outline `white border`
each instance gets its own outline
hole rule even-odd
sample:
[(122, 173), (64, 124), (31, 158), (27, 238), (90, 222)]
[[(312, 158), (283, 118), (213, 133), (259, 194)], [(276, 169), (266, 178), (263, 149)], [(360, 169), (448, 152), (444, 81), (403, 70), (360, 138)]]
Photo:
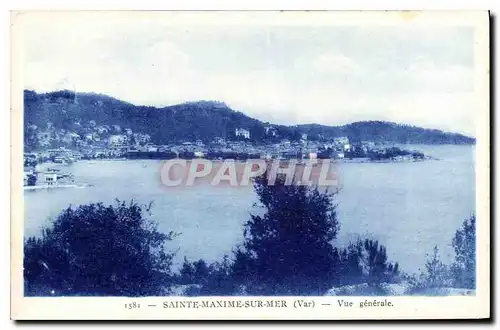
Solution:
[[(415, 318), (470, 318), (487, 317), (489, 313), (489, 137), (489, 78), (488, 25), (487, 12), (471, 12), (390, 13), (384, 12), (361, 13), (357, 12), (337, 13), (318, 12), (312, 13), (293, 12), (280, 14), (278, 19), (275, 13), (226, 13), (216, 19), (220, 22), (222, 16), (225, 24), (240, 24), (244, 19), (246, 24), (262, 24), (266, 21), (275, 24), (380, 24), (397, 26), (398, 24), (449, 25), (468, 24), (476, 26), (476, 71), (475, 75), (478, 119), (476, 154), (477, 158), (476, 167), (476, 201), (478, 225), (477, 229), (478, 275), (477, 279), (478, 287), (475, 297), (390, 297), (398, 308), (390, 309), (343, 310), (341, 315), (338, 310), (320, 309), (307, 310), (295, 309), (226, 309), (212, 310), (202, 309), (196, 310), (178, 309), (174, 315), (170, 310), (143, 310), (139, 313), (123, 310), (124, 302), (147, 299), (148, 303), (161, 303), (167, 298), (23, 298), (22, 293), (22, 234), (23, 228), (21, 179), (22, 139), (22, 113), (21, 109), (22, 95), (22, 83), (17, 79), (22, 77), (22, 67), (14, 61), (18, 57), (17, 36), (22, 27), (18, 20), (13, 20), (12, 57), (12, 104), (11, 121), (12, 125), (11, 182), (12, 214), (11, 230), (12, 258), (11, 263), (12, 317), (16, 319), (218, 319), (388, 319)], [(148, 13), (125, 12), (113, 14), (117, 20), (146, 19), (162, 19), (160, 12)], [(207, 20), (207, 13), (188, 13), (194, 23)], [(67, 19), (63, 13), (56, 13), (50, 19)], [(335, 297), (314, 298), (318, 303), (323, 299), (335, 302)], [(361, 298), (349, 297), (354, 301), (367, 299)], [(169, 17), (170, 21), (175, 22), (177, 18)], [(175, 13), (176, 17), (182, 16), (184, 13)], [(237, 299), (252, 299), (244, 296)], [(290, 301), (295, 298), (282, 298)], [(185, 22), (186, 16), (181, 20)]]

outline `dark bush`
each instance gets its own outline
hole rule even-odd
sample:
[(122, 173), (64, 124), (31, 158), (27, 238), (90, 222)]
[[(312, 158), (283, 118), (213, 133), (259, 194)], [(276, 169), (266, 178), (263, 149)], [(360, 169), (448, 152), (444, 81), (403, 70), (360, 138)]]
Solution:
[(37, 175), (31, 174), (29, 175), (28, 176), (27, 181), (27, 185), (30, 186), (35, 186), (37, 182)]
[(452, 241), (452, 243), (455, 253), (455, 260), (451, 267), (452, 275), (454, 279), (454, 286), (462, 288), (475, 289), (476, 285), (475, 276), (476, 268), (476, 220), (475, 216), (472, 216), (463, 222), (462, 227), (458, 229)]
[(210, 265), (209, 270), (209, 275), (204, 286), (203, 285), (200, 291), (200, 295), (211, 296), (225, 296), (236, 295), (239, 284), (235, 280), (233, 273), (232, 267), (233, 263), (229, 256), (225, 255), (221, 262), (216, 262)]
[[(101, 203), (80, 206), (74, 209), (70, 207), (63, 211), (54, 221), (51, 227), (44, 229), (40, 238), (31, 237), (26, 240), (24, 246), (24, 265), (25, 295), (86, 295), (131, 296), (161, 295), (167, 292), (170, 279), (170, 270), (172, 255), (165, 252), (164, 243), (173, 238), (173, 233), (165, 234), (159, 232), (155, 223), (143, 217), (143, 208), (133, 201), (128, 204), (117, 200), (115, 205), (105, 206)], [(150, 211), (147, 206), (144, 211)]]
[(476, 278), (475, 274), (476, 266), (476, 235), (476, 220), (474, 215), (464, 221), (461, 227), (456, 232), (452, 241), (452, 245), (455, 251), (455, 257), (454, 262), (450, 265), (444, 264), (440, 259), (437, 246), (434, 247), (433, 254), (427, 258), (425, 273), (423, 272), (417, 276), (412, 276), (409, 278), (410, 286), (408, 292), (412, 294), (439, 294), (439, 290), (449, 288), (475, 289), (476, 283)]
[(367, 239), (363, 240), (359, 239), (356, 243), (350, 243), (346, 249), (340, 250), (339, 255), (341, 270), (340, 274), (341, 276), (339, 284), (344, 285), (367, 283), (371, 285), (377, 285), (381, 283), (391, 283), (399, 280), (399, 267), (398, 262), (394, 264), (388, 261), (387, 253), (385, 246), (380, 245), (378, 241)]
[(190, 262), (185, 257), (183, 265), (178, 275), (178, 282), (183, 285), (187, 285), (187, 292), (184, 292), (185, 295), (204, 296), (223, 296), (234, 295), (237, 291), (239, 284), (234, 275), (233, 267), (234, 261), (230, 259), (228, 255), (225, 255), (221, 262), (216, 262), (208, 264), (202, 259), (194, 262)]
[(205, 285), (208, 281), (210, 273), (210, 269), (206, 262), (201, 259), (192, 263), (187, 260), (187, 258), (184, 258), (184, 262), (182, 267), (180, 271), (180, 284), (196, 284)]

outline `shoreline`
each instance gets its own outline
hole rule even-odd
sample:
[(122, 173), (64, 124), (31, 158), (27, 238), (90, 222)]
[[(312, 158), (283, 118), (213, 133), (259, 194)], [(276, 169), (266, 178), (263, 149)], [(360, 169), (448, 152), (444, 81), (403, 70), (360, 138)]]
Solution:
[[(42, 171), (52, 167), (61, 168), (65, 168), (74, 164), (75, 163), (87, 163), (91, 164), (103, 162), (116, 162), (139, 161), (160, 161), (158, 162), (181, 159), (183, 158), (162, 159), (140, 158), (135, 158), (133, 159), (121, 157), (121, 158), (86, 159), (79, 160), (69, 164), (64, 164), (49, 162), (36, 164), (42, 168), (37, 171)], [(349, 164), (356, 163), (354, 164), (371, 163), (411, 163), (429, 161), (438, 161), (441, 159), (426, 155), (424, 159), (391, 159), (371, 160), (367, 158), (337, 159), (315, 159), (319, 161), (329, 160), (333, 164), (340, 164), (344, 163)], [(187, 162), (195, 160), (206, 160), (214, 162), (222, 162), (227, 160), (231, 160), (237, 163), (245, 163), (248, 161), (266, 160), (265, 159), (250, 159), (244, 160), (236, 159), (218, 159), (196, 158), (191, 159), (185, 159)], [(281, 161), (296, 160), (299, 166), (308, 161), (308, 159), (279, 159)], [(267, 161), (273, 161), (278, 159), (267, 160)]]
[(83, 188), (90, 187), (90, 185), (86, 185), (68, 184), (58, 184), (54, 185), (43, 185), (27, 186), (23, 186), (23, 190), (26, 191), (31, 191), (47, 189), (67, 188)]

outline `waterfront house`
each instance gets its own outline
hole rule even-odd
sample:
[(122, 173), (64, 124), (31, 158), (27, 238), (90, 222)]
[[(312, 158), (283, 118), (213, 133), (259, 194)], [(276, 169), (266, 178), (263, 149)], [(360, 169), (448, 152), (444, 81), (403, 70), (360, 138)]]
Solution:
[(146, 146), (147, 148), (147, 152), (158, 152), (159, 148), (157, 146), (153, 145), (148, 145)]
[(205, 153), (201, 151), (195, 151), (194, 154), (195, 157), (199, 158), (203, 158), (205, 155)]
[(66, 158), (62, 156), (55, 156), (53, 162), (55, 163), (62, 164), (66, 164)]
[(45, 172), (43, 173), (42, 174), (43, 178), (43, 182), (47, 185), (52, 186), (50, 185), (55, 185), (57, 182), (57, 173), (51, 172)]

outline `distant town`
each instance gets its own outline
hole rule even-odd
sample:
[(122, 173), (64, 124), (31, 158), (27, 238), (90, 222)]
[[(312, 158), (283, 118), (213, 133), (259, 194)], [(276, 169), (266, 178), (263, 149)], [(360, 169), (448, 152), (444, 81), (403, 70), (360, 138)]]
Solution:
[(383, 121), (363, 121), (337, 126), (330, 126), (319, 124), (282, 125), (265, 122), (248, 116), (220, 101), (204, 101), (188, 102), (160, 108), (151, 106), (138, 106), (105, 95), (92, 93), (81, 93), (65, 90), (46, 93), (24, 90), (24, 184), (28, 187), (74, 185), (75, 179), (60, 166), (83, 160), (118, 159), (153, 159), (164, 160), (177, 158), (188, 159), (202, 158), (213, 160), (231, 159), (242, 161), (249, 159), (276, 159), (280, 160), (329, 159), (339, 162), (406, 162), (430, 159), (419, 151), (405, 149), (400, 145), (423, 144), (474, 144), (476, 139), (460, 134)]
[[(63, 129), (56, 129), (49, 121), (46, 128), (29, 127), (37, 132), (36, 137), (39, 150), (24, 153), (24, 186), (33, 186), (41, 180), (46, 185), (51, 185), (72, 179), (70, 175), (58, 173), (54, 168), (46, 167), (41, 170), (36, 166), (42, 164), (66, 165), (81, 160), (108, 159), (169, 159), (178, 158), (189, 159), (200, 158), (216, 160), (229, 159), (244, 161), (248, 159), (298, 159), (331, 159), (341, 161), (354, 161), (358, 162), (375, 161), (418, 161), (426, 158), (421, 152), (407, 150), (370, 141), (350, 142), (348, 136), (342, 136), (320, 141), (309, 140), (307, 134), (302, 134), (299, 141), (282, 140), (276, 143), (258, 143), (252, 140), (250, 131), (244, 128), (236, 128), (234, 134), (236, 141), (217, 137), (207, 143), (200, 140), (179, 142), (159, 145), (152, 142), (150, 135), (117, 125), (97, 125), (95, 121), (90, 121), (85, 133), (81, 134)], [(267, 125), (264, 133), (275, 138), (276, 132), (272, 125)]]

